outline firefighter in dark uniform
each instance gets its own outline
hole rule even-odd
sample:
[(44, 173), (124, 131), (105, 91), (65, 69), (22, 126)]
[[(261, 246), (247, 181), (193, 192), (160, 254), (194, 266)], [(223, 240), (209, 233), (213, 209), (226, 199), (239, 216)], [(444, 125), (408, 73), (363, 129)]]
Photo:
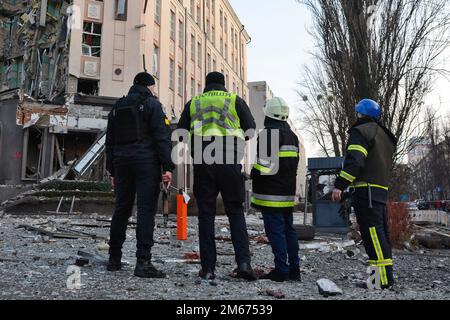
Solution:
[[(244, 156), (245, 138), (244, 131), (257, 128), (255, 122), (245, 101), (233, 93), (228, 93), (225, 84), (224, 75), (218, 72), (212, 72), (206, 76), (206, 87), (202, 95), (195, 97), (187, 103), (179, 121), (178, 128), (189, 131), (191, 135), (191, 153), (194, 160), (194, 194), (198, 207), (199, 237), (201, 268), (199, 275), (202, 279), (211, 280), (215, 278), (216, 259), (215, 228), (216, 202), (219, 193), (221, 194), (229, 221), (237, 266), (237, 277), (252, 281), (258, 279), (251, 266), (248, 235), (243, 204), (245, 200), (245, 185), (241, 162)], [(213, 161), (208, 161), (204, 156), (212, 143), (219, 144), (219, 150), (215, 152)]]
[(137, 243), (137, 264), (134, 272), (135, 276), (145, 278), (165, 278), (165, 274), (154, 267), (151, 262), (151, 250), (154, 244), (153, 237), (156, 213), (161, 181), (169, 186), (173, 177), (171, 173), (175, 167), (171, 160), (171, 133), (169, 121), (165, 115), (161, 104), (152, 93), (155, 83), (154, 78), (149, 74), (144, 72), (137, 75), (128, 95), (117, 102), (109, 116), (106, 141), (107, 168), (115, 181), (116, 207), (112, 220), (110, 234), (110, 257), (107, 269), (111, 271), (117, 271), (121, 269), (122, 246), (126, 238), (127, 225), (137, 196), (137, 227), (136, 231)]
[(264, 110), (265, 116), (265, 130), (258, 136), (258, 147), (257, 162), (254, 166), (251, 175), (253, 182), (252, 206), (262, 212), (267, 236), (271, 245), (275, 260), (275, 270), (263, 276), (259, 279), (267, 279), (278, 282), (291, 281), (300, 281), (300, 266), (298, 237), (293, 225), (293, 212), (296, 201), (296, 182), (299, 159), (299, 140), (287, 122), (289, 115), (289, 107), (283, 99), (275, 98), (267, 101)]
[(374, 100), (364, 99), (356, 107), (358, 121), (349, 131), (350, 136), (347, 145), (347, 152), (343, 169), (336, 180), (332, 197), (335, 202), (341, 202), (343, 191), (350, 187), (350, 190), (353, 194), (353, 205), (366, 251), (370, 259), (369, 264), (378, 271), (381, 288), (386, 289), (394, 285), (392, 253), (387, 220), (387, 211), (386, 207), (393, 163), (394, 154), (396, 150), (397, 140), (393, 134), (380, 123), (382, 112), (381, 107)]

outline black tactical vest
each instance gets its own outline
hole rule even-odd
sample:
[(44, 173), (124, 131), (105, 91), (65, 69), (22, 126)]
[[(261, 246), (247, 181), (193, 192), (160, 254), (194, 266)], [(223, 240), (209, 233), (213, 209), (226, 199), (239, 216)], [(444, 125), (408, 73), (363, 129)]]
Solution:
[(139, 100), (137, 104), (121, 106), (119, 102), (113, 111), (114, 133), (115, 144), (120, 145), (132, 144), (141, 142), (144, 140), (149, 138), (148, 127), (144, 110), (144, 104), (146, 97)]
[(396, 150), (396, 142), (394, 137), (389, 135), (381, 126), (374, 122), (370, 122), (358, 126), (354, 128), (360, 132), (369, 143), (369, 153), (363, 170), (355, 183), (362, 182), (368, 183), (385, 187), (389, 187), (392, 171), (394, 154)]

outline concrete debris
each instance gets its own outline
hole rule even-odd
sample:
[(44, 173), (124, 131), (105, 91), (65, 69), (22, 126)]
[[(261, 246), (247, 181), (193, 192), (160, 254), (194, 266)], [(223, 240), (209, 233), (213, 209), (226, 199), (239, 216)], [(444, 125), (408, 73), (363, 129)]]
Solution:
[(286, 297), (286, 296), (282, 291), (278, 291), (269, 289), (264, 290), (260, 291), (259, 295), (266, 295), (270, 297), (272, 297), (278, 299), (285, 299)]
[(428, 249), (450, 249), (450, 230), (446, 228), (440, 228), (436, 227), (432, 228), (423, 228), (416, 225), (417, 230), (414, 236), (415, 240), (422, 246)]
[(344, 294), (343, 293), (343, 292), (335, 283), (330, 280), (326, 279), (320, 279), (317, 281), (317, 285), (319, 289), (319, 293), (326, 297), (340, 295)]
[(109, 245), (106, 243), (101, 243), (99, 244), (98, 244), (96, 248), (97, 248), (98, 251), (108, 251), (109, 249)]
[(255, 238), (256, 242), (259, 244), (265, 244), (265, 245), (269, 244), (269, 241), (267, 237), (265, 236), (259, 236)]
[[(366, 279), (367, 259), (362, 246), (355, 245), (345, 248), (342, 252), (301, 249), (301, 266), (302, 282), (286, 282), (279, 286), (265, 281), (247, 282), (229, 277), (236, 265), (232, 243), (228, 241), (217, 241), (218, 256), (216, 272), (217, 280), (211, 283), (207, 281), (197, 283), (200, 260), (185, 259), (183, 254), (198, 252), (197, 223), (195, 218), (189, 219), (189, 227), (194, 234), (180, 246), (156, 244), (152, 249), (154, 266), (170, 275), (168, 279), (158, 280), (151, 285), (146, 281), (133, 277), (133, 269), (136, 258), (136, 235), (134, 229), (129, 228), (123, 250), (123, 259), (131, 263), (124, 263), (123, 272), (115, 273), (105, 272), (108, 256), (106, 251), (98, 251), (97, 245), (104, 243), (91, 237), (81, 237), (77, 239), (55, 239), (45, 236), (54, 242), (44, 242), (39, 233), (16, 228), (20, 225), (27, 225), (53, 232), (58, 228), (73, 229), (90, 234), (93, 230), (99, 235), (107, 237), (109, 232), (108, 228), (91, 228), (91, 225), (109, 224), (110, 216), (87, 215), (70, 217), (12, 215), (6, 215), (0, 219), (0, 299), (52, 299), (56, 296), (61, 299), (130, 299), (134, 300), (151, 299), (183, 299), (187, 295), (196, 299), (223, 300), (277, 299), (266, 292), (262, 295), (258, 294), (267, 290), (280, 291), (287, 298), (294, 300), (326, 299), (317, 289), (317, 280), (335, 276), (332, 280), (344, 293), (328, 298), (339, 300), (413, 300), (448, 299), (449, 268), (450, 256), (447, 250), (427, 250), (422, 254), (418, 251), (393, 250), (398, 291), (369, 292), (365, 286)], [(251, 242), (252, 266), (259, 275), (273, 266), (273, 256), (270, 246)], [(81, 277), (83, 290), (68, 290), (65, 286), (68, 277), (67, 270), (74, 265), (82, 266)], [(319, 235), (317, 242), (327, 246), (334, 243), (336, 247), (351, 244), (329, 235)], [(248, 219), (249, 229), (264, 231), (262, 219)], [(219, 229), (229, 226), (227, 217), (218, 216), (215, 223)], [(167, 229), (156, 229), (155, 239), (167, 237)], [(346, 258), (348, 251), (359, 251), (352, 259)], [(156, 223), (161, 224), (164, 218), (158, 214)], [(175, 243), (172, 235), (167, 240)], [(302, 246), (309, 243), (300, 242)], [(41, 275), (33, 274), (38, 271)]]
[(191, 251), (193, 252), (189, 252), (184, 254), (184, 258), (188, 260), (196, 260), (200, 259), (200, 254), (195, 251)]

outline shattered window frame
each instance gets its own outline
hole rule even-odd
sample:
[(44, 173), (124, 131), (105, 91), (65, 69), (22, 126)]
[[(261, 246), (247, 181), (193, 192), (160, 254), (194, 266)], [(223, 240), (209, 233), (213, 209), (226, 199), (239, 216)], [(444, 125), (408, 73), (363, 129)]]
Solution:
[[(96, 57), (101, 58), (101, 51), (102, 29), (102, 24), (93, 22), (89, 22), (85, 21), (83, 25), (83, 29), (82, 50), (82, 56)], [(90, 43), (94, 44), (96, 39), (99, 45), (91, 45), (86, 43), (87, 37), (92, 37)], [(95, 27), (99, 27), (101, 30), (95, 30)]]

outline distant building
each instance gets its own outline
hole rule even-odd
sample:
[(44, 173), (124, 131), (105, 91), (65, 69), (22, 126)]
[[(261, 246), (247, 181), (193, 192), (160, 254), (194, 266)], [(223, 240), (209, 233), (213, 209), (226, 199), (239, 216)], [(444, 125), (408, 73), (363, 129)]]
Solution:
[(408, 153), (408, 164), (414, 166), (421, 162), (428, 154), (431, 150), (432, 149), (432, 145), (430, 139), (426, 138), (423, 138), (417, 137), (410, 140), (411, 149)]
[[(250, 98), (250, 102), (249, 106), (257, 124), (257, 130), (261, 130), (264, 129), (264, 122), (265, 116), (263, 110), (266, 101), (274, 97), (275, 96), (266, 81), (259, 81), (257, 82), (250, 82), (248, 83)], [(305, 187), (307, 170), (306, 169), (306, 151), (303, 137), (301, 135), (296, 124), (289, 120), (289, 123), (292, 129), (296, 134), (299, 139), (300, 145), (300, 157), (298, 174), (297, 185), (297, 195), (303, 198), (305, 195)], [(255, 138), (249, 143), (246, 161), (246, 171), (250, 172), (252, 167), (255, 162), (257, 150), (257, 142)]]

